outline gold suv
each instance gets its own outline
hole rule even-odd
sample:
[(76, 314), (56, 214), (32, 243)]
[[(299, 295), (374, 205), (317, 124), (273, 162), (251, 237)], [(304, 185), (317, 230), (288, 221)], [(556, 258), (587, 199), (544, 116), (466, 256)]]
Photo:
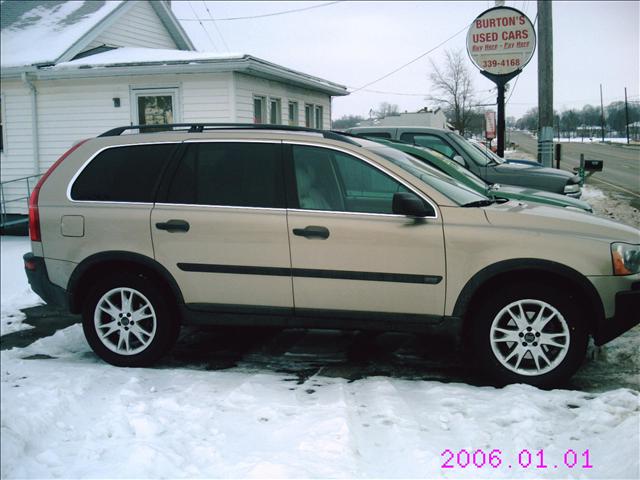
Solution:
[(576, 371), (584, 356), (589, 335), (599, 344), (606, 343), (638, 323), (640, 316), (640, 233), (637, 229), (579, 211), (517, 202), (496, 203), (395, 148), (331, 132), (291, 127), (203, 124), (162, 126), (149, 133), (126, 134), (139, 127), (121, 127), (75, 145), (49, 169), (29, 199), (32, 253), (25, 255), (25, 269), (32, 287), (44, 300), (82, 314), (85, 337), (98, 356), (117, 366), (141, 366), (153, 363), (173, 345), (182, 324), (199, 324), (425, 331), (454, 334), (472, 348), (480, 364), (500, 382), (523, 382), (546, 386), (561, 383)]

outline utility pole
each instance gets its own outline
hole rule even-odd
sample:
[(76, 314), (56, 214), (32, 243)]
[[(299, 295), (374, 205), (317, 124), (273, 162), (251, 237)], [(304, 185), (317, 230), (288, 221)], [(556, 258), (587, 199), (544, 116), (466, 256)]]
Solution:
[(626, 128), (627, 144), (629, 144), (630, 143), (629, 126), (628, 107), (627, 94), (627, 89), (625, 86), (625, 122)]
[(538, 161), (546, 167), (551, 167), (553, 163), (553, 132), (554, 128), (553, 99), (553, 46), (552, 23), (552, 2), (548, 0), (537, 0), (538, 16), (538, 91), (539, 126), (538, 139)]
[(601, 106), (601, 131), (602, 141), (604, 144), (605, 138), (605, 121), (603, 103), (602, 84), (600, 84), (600, 88)]

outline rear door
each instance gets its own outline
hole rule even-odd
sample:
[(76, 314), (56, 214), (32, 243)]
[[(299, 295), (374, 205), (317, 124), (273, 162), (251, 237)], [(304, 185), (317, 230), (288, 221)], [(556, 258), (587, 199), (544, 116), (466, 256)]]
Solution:
[(393, 193), (410, 191), (401, 181), (360, 157), (337, 149), (317, 146), (293, 145), (284, 150), (289, 152), (291, 174), (289, 195), (292, 206), (288, 212), (296, 315), (327, 315), (355, 317), (363, 313), (365, 319), (373, 319), (380, 313), (406, 321), (416, 319), (414, 315), (438, 317), (443, 314), (445, 291), (445, 264), (442, 222), (438, 216), (417, 220), (392, 213)]
[(281, 150), (281, 142), (212, 142), (185, 143), (184, 155), (168, 175), (151, 215), (151, 229), (156, 259), (170, 271), (180, 286), (186, 303), (196, 309), (240, 313), (287, 313), (292, 311), (293, 303)]

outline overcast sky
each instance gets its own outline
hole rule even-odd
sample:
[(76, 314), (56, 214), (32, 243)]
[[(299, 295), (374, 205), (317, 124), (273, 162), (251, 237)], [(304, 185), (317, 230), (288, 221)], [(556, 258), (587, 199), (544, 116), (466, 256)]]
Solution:
[[(204, 51), (245, 53), (347, 86), (351, 90), (373, 81), (431, 49), (458, 32), (463, 31), (429, 55), (366, 89), (390, 93), (377, 93), (362, 90), (333, 100), (333, 119), (349, 114), (367, 116), (369, 111), (383, 101), (399, 105), (401, 111), (414, 111), (431, 103), (424, 98), (430, 91), (431, 59), (441, 65), (445, 49), (462, 49), (466, 57), (466, 28), (479, 13), (495, 5), (493, 1), (452, 2), (420, 1), (415, 2), (345, 1), (305, 11), (253, 19), (204, 21), (211, 18), (218, 19), (261, 15), (324, 4), (329, 2), (213, 1), (173, 1), (173, 11), (179, 19), (202, 19), (203, 27), (196, 21), (181, 21), (198, 49)], [(630, 100), (640, 101), (640, 1), (554, 1), (553, 6), (554, 63), (554, 108), (560, 111), (590, 103), (596, 105), (600, 103), (599, 84), (603, 84), (604, 103), (623, 99), (626, 85)], [(507, 106), (507, 116), (519, 117), (537, 104), (537, 51), (520, 76)], [(495, 102), (494, 84), (481, 76), (469, 60), (469, 67), (473, 72), (478, 104)], [(536, 17), (536, 1), (505, 1), (507, 6), (523, 10), (533, 22)]]

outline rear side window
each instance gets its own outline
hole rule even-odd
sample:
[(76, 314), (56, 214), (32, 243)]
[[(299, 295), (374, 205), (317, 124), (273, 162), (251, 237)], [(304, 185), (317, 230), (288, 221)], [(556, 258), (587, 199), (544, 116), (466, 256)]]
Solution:
[(365, 137), (376, 138), (385, 138), (389, 139), (391, 138), (391, 134), (387, 132), (367, 132), (359, 134)]
[(410, 133), (406, 132), (401, 135), (401, 140), (414, 143), (418, 145), (430, 148), (439, 152), (451, 158), (456, 155), (455, 150), (446, 142), (439, 137), (434, 135), (419, 133)]
[(135, 202), (150, 203), (154, 201), (155, 190), (164, 166), (169, 159), (177, 144), (156, 144), (116, 147), (107, 149), (98, 154), (83, 170), (74, 183), (71, 190), (71, 198), (75, 200), (116, 202)]
[(275, 208), (285, 208), (283, 173), (280, 144), (258, 143), (215, 143), (189, 144), (171, 183), (167, 197), (167, 203), (225, 206), (233, 206)]

